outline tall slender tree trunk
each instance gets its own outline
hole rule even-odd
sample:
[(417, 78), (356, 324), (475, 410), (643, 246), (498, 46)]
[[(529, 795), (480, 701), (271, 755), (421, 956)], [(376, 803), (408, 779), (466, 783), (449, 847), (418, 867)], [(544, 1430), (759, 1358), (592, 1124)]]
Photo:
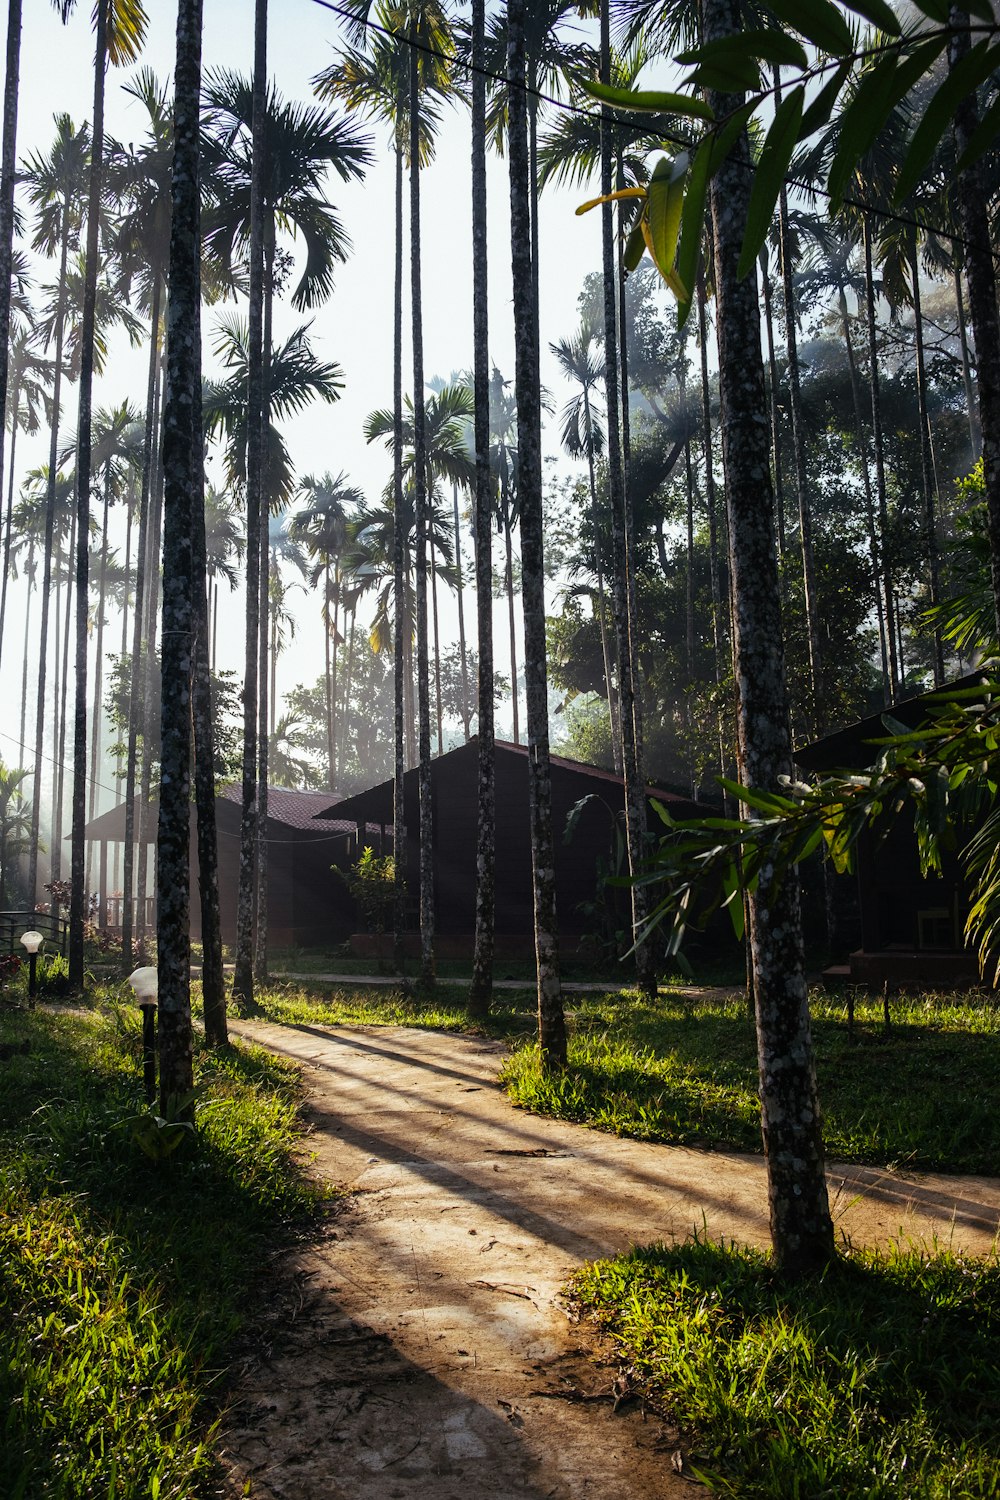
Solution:
[[(620, 379), (616, 322), (617, 306), (617, 269), (614, 251), (612, 205), (606, 202), (602, 208), (605, 375), (606, 380), (609, 490), (615, 546), (614, 571), (614, 600), (619, 678), (619, 701), (627, 849), (631, 886), (632, 930), (638, 982), (645, 995), (655, 995), (657, 983), (653, 950), (649, 942), (638, 940), (648, 911), (645, 887), (636, 881), (645, 855), (646, 799), (642, 739), (642, 713), (635, 586), (635, 545), (631, 509), (626, 496), (620, 444)], [(612, 186), (612, 128), (610, 110), (601, 111), (601, 194), (608, 195)], [(610, 24), (608, 0), (601, 0), (601, 77), (607, 84), (610, 80)]]
[(525, 96), (525, 0), (509, 0), (507, 50), (511, 242), (515, 345), (515, 383), (517, 410), (525, 678), (528, 746), (528, 774), (540, 1054), (543, 1068), (550, 1070), (566, 1066), (567, 1044), (559, 970), (549, 752), (545, 624), (539, 352), (531, 242), (531, 201)]
[[(102, 536), (98, 588), (98, 605), (96, 625), (94, 680), (91, 733), (89, 794), (87, 817), (92, 822), (96, 811), (100, 742), (103, 641), (107, 571), (108, 541), (108, 528), (111, 482), (111, 461), (106, 465), (102, 521)], [(87, 850), (86, 888), (91, 888), (93, 845), (91, 841)], [(107, 894), (102, 890), (101, 898), (103, 903)]]
[(470, 707), (469, 680), (464, 611), (464, 587), (458, 489), (457, 484), (453, 484), (453, 518), (459, 635), (460, 669), (462, 689), (462, 716), (465, 736), (467, 743), (471, 736), (470, 723), (471, 716)]
[(876, 301), (870, 216), (863, 215), (863, 237), (865, 272), (865, 307), (876, 489), (879, 534), (881, 538), (881, 583), (886, 630), (891, 701), (895, 699), (900, 689), (903, 675), (897, 652), (896, 610), (889, 543), (889, 525), (878, 360)]
[[(53, 810), (50, 881), (62, 881), (62, 857), (68, 684), (69, 678), (69, 658), (73, 597), (72, 561), (76, 548), (77, 520), (75, 513), (72, 518), (66, 558), (65, 603), (61, 655), (61, 667), (58, 667), (54, 686), (56, 705), (55, 729), (56, 735), (53, 771)], [(59, 615), (59, 591), (57, 588), (57, 614), (55, 636), (57, 644), (60, 636)]]
[(409, 737), (407, 730), (408, 641), (410, 632), (407, 603), (407, 525), (404, 519), (402, 334), (403, 304), (403, 145), (398, 122), (395, 145), (395, 228), (393, 394), (393, 692), (394, 719), (393, 806), (393, 963), (397, 972), (402, 974), (405, 964), (404, 936), (407, 912), (407, 847), (405, 809), (405, 775)]
[(104, 173), (104, 105), (107, 53), (108, 0), (97, 0), (93, 121), (88, 210), (77, 439), (77, 471), (76, 640), (71, 839), (71, 891), (69, 933), (69, 982), (72, 989), (82, 989), (84, 980), (84, 929), (87, 895), (85, 884), (85, 843), (87, 764), (87, 696), (92, 396), (99, 251), (100, 212)]
[(443, 715), (440, 638), (437, 583), (437, 573), (433, 553), (433, 544), (431, 544), (430, 553), (431, 558), (430, 567), (435, 673), (435, 694), (437, 745), (437, 753), (439, 757), (443, 752)]
[(155, 706), (160, 700), (160, 665), (157, 659), (157, 624), (160, 612), (163, 505), (162, 440), (162, 390), (164, 367), (162, 357), (158, 362), (154, 401), (153, 446), (151, 457), (150, 516), (144, 609), (143, 687), (140, 714), (143, 749), (139, 780), (138, 830), (139, 862), (136, 886), (136, 931), (142, 953), (144, 946), (148, 913), (147, 887), (150, 874), (150, 848), (154, 853), (153, 872), (155, 898), (155, 835), (151, 827), (152, 819), (151, 794), (153, 757), (150, 751), (157, 731)]
[[(736, 273), (747, 220), (751, 180), (735, 152), (712, 179), (709, 202), (713, 221), (723, 443), (733, 596), (733, 625), (739, 698), (737, 718), (740, 771), (747, 786), (776, 789), (779, 775), (791, 772), (791, 752), (767, 446), (766, 399), (761, 353), (758, 294), (754, 275), (738, 281)], [(763, 1137), (767, 1163), (772, 1244), (779, 1271), (801, 1275), (826, 1264), (835, 1254), (827, 1194), (804, 972), (798, 884), (791, 876), (779, 882), (766, 867), (749, 901)], [(704, 42), (736, 33), (740, 26), (739, 0), (701, 0)], [(739, 107), (742, 97), (709, 93), (708, 102), (719, 116)]]
[(173, 166), (167, 345), (168, 362), (164, 409), (164, 559), (161, 722), (161, 779), (158, 842), (158, 987), (161, 1114), (169, 1116), (171, 1103), (186, 1118), (193, 1119), (193, 1105), (186, 1097), (192, 1088), (193, 1054), (190, 997), (189, 863), (190, 839), (191, 690), (196, 622), (193, 594), (194, 570), (192, 528), (203, 505), (202, 439), (200, 401), (200, 230), (199, 162), (202, 0), (179, 0), (175, 81), (175, 149)]
[(967, 318), (962, 283), (960, 249), (957, 241), (952, 240), (952, 266), (964, 385), (967, 407), (967, 418), (970, 440), (970, 457), (974, 464), (981, 452), (981, 435), (978, 424), (976, 403), (974, 395)]
[(11, 428), (11, 439), (9, 459), (3, 548), (2, 579), (0, 583), (0, 662), (2, 657), (8, 586), (11, 564), (13, 498), (17, 431), (19, 418), (20, 390), (16, 389), (14, 395)]
[(490, 433), (489, 409), (487, 203), (486, 152), (486, 81), (483, 74), (484, 58), (485, 0), (472, 0), (472, 215), (475, 492), (474, 511), (478, 664), (477, 698), (478, 748), (475, 950), (468, 1004), (469, 1016), (481, 1019), (488, 1014), (492, 998), (495, 916), (495, 770), (492, 556), (492, 517), (493, 481), (489, 457)]
[(606, 618), (607, 610), (600, 536), (600, 519), (596, 478), (594, 448), (591, 433), (591, 415), (588, 391), (584, 388), (585, 421), (588, 434), (587, 448), (588, 474), (595, 553), (595, 571), (597, 587), (597, 611), (599, 622), (603, 664), (612, 740), (613, 761), (616, 774), (622, 775), (622, 756), (619, 715), (612, 670)]
[(274, 224), (269, 214), (265, 223), (264, 312), (262, 334), (262, 460), (264, 467), (261, 483), (260, 567), (259, 588), (258, 747), (258, 800), (254, 952), (254, 980), (256, 987), (266, 984), (268, 977), (268, 922), (269, 914), (268, 881), (269, 652), (270, 592), (270, 480), (267, 437), (270, 423), (270, 382), (274, 265)]
[(44, 530), (42, 592), (40, 610), (39, 651), (37, 671), (35, 736), (32, 808), (28, 877), (28, 899), (33, 905), (38, 899), (38, 855), (39, 851), (43, 747), (44, 742), (46, 670), (47, 666), (49, 605), (54, 532), (64, 330), (66, 311), (66, 277), (69, 239), (68, 206), (64, 201), (61, 231), (60, 266), (57, 300), (55, 344), (55, 368)]
[(29, 659), (31, 603), (34, 590), (34, 537), (30, 537), (25, 569), (26, 581), (26, 597), (23, 664), (22, 669), (22, 683), (19, 734), (19, 767), (24, 767), (26, 756), (25, 728), (28, 693), (28, 665)]
[(865, 499), (865, 512), (868, 531), (869, 554), (871, 559), (873, 598), (879, 635), (884, 702), (887, 706), (891, 701), (891, 685), (889, 673), (888, 646), (880, 580), (881, 574), (878, 533), (870, 471), (866, 446), (860, 382), (854, 350), (845, 291), (842, 286), (839, 290), (839, 309), (847, 357), (855, 419), (856, 443)]
[(774, 490), (778, 553), (779, 559), (783, 559), (787, 550), (785, 520), (785, 510), (779, 400), (778, 395), (779, 387), (773, 323), (773, 304), (770, 275), (766, 264), (762, 267), (761, 283), (762, 287), (768, 359), (768, 384), (771, 439), (771, 461)]
[[(8, 10), (2, 139), (0, 143), (0, 495), (4, 470), (4, 448), (9, 366), (11, 285), (14, 229), (14, 194), (16, 170), (16, 139), (19, 99), (19, 71), (22, 16), (22, 0), (8, 0)], [(3, 598), (0, 602), (0, 648), (2, 644), (3, 607), (5, 603), (9, 561), (11, 508), (8, 502), (3, 571)], [(14, 441), (17, 421), (17, 403), (15, 399), (10, 458), (10, 473), (13, 478)]]
[[(924, 506), (924, 523), (930, 604), (934, 608), (940, 601), (939, 570), (939, 555), (937, 535), (937, 486), (933, 457), (928, 401), (918, 249), (916, 231), (910, 229), (910, 256), (911, 286), (913, 301), (921, 472)], [(933, 630), (932, 667), (935, 687), (942, 687), (944, 680), (943, 644), (940, 628), (936, 623)]]
[(788, 219), (787, 193), (783, 188), (779, 196), (779, 228), (787, 362), (787, 375), (797, 493), (810, 683), (812, 728), (821, 734), (827, 725), (823, 690), (818, 601), (812, 531), (812, 514), (805, 455), (805, 443), (797, 337), (797, 311), (792, 278), (791, 240)]
[[(987, 201), (979, 163), (959, 175), (956, 194), (970, 313), (976, 352), (976, 367), (988, 535), (990, 544), (991, 578), (997, 617), (997, 633), (1000, 640), (1000, 317), (997, 305), (996, 269), (987, 216)], [(954, 114), (955, 143), (959, 154), (965, 151), (979, 123), (975, 95), (966, 95)], [(952, 6), (950, 16), (954, 31), (949, 46), (949, 65), (954, 68), (969, 51), (970, 43), (967, 14)]]
[(131, 969), (133, 958), (133, 894), (135, 883), (136, 797), (138, 742), (146, 675), (143, 643), (146, 606), (150, 517), (152, 507), (153, 465), (156, 437), (156, 397), (161, 288), (158, 277), (154, 283), (151, 316), (151, 332), (138, 533), (136, 552), (136, 577), (133, 607), (133, 632), (129, 687), (123, 864), (122, 964), (125, 974)]
[(512, 530), (514, 522), (510, 515), (509, 509), (505, 507), (505, 586), (508, 610), (508, 628), (511, 675), (512, 729), (514, 744), (520, 744), (518, 669), (513, 578)]
[(248, 423), (247, 498), (247, 561), (241, 843), (233, 1000), (245, 1009), (254, 1006), (253, 947), (255, 919), (257, 824), (257, 741), (260, 554), (261, 526), (266, 525), (262, 491), (265, 445), (263, 372), (264, 258), (264, 186), (266, 139), (267, 46), (267, 0), (255, 0), (255, 41), (252, 118), (252, 161), (248, 331)]

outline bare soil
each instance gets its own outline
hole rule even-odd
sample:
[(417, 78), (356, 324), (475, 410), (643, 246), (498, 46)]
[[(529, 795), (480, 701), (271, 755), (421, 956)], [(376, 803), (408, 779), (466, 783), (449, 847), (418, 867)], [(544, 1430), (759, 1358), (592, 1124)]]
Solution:
[[(628, 1376), (594, 1335), (569, 1319), (559, 1291), (576, 1265), (641, 1243), (682, 1238), (694, 1230), (763, 1246), (769, 1241), (766, 1182), (762, 1158), (642, 1144), (514, 1110), (494, 1082), (505, 1048), (489, 1040), (404, 1028), (322, 1028), (241, 1022), (233, 1029), (303, 1064), (315, 1171), (351, 1194), (318, 1241), (286, 1258), (235, 1389), (222, 1435), (232, 1494), (272, 1500), (464, 1500), (471, 1494), (515, 1500), (666, 1500), (693, 1493), (677, 1431), (632, 1392)], [(908, 1239), (984, 1253), (1000, 1231), (1000, 1179), (907, 1174), (832, 1164), (828, 1172), (837, 1230), (858, 1244)]]

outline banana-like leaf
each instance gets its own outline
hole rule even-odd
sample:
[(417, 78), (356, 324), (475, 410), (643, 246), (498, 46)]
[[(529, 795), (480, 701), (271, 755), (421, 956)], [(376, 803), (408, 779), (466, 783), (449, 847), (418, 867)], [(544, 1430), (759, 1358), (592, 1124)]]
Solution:
[(647, 200), (648, 243), (653, 260), (665, 281), (669, 281), (674, 272), (677, 244), (684, 194), (684, 180), (687, 168), (687, 161), (679, 172), (675, 170), (676, 164), (664, 157), (656, 167), (648, 185)]
[(956, 109), (964, 99), (995, 72), (1000, 64), (1000, 45), (991, 45), (986, 39), (975, 45), (961, 60), (950, 69), (928, 105), (912, 137), (897, 182), (894, 197), (895, 204), (903, 203), (917, 184), (944, 133), (950, 126)]
[(625, 269), (631, 272), (635, 270), (641, 261), (645, 248), (645, 237), (642, 222), (642, 214), (632, 228), (628, 236), (623, 253), (623, 262)]
[(902, 29), (898, 18), (886, 0), (842, 0), (846, 8), (865, 19), (888, 35), (898, 38), (902, 33)]
[(579, 206), (575, 211), (576, 217), (584, 214), (596, 207), (608, 203), (630, 198), (646, 198), (646, 187), (630, 187), (617, 190), (607, 195), (600, 196), (587, 201)]
[(747, 222), (737, 274), (740, 280), (748, 275), (755, 265), (758, 253), (768, 234), (775, 206), (798, 138), (805, 93), (804, 85), (799, 85), (784, 98), (776, 111), (764, 145), (754, 177), (747, 217)]
[(812, 100), (803, 113), (799, 131), (799, 140), (804, 140), (827, 124), (839, 99), (843, 86), (852, 69), (853, 63), (849, 60), (840, 64), (816, 97)]
[(685, 290), (685, 295), (678, 299), (678, 325), (682, 329), (689, 313), (704, 233), (705, 211), (710, 168), (715, 142), (711, 136), (706, 136), (699, 147), (687, 175), (686, 191), (682, 209), (680, 234), (676, 264), (677, 275)]
[(775, 16), (824, 52), (836, 56), (848, 56), (854, 52), (854, 40), (849, 27), (842, 14), (830, 0), (768, 0), (768, 7)]
[(586, 93), (600, 102), (606, 103), (618, 108), (638, 112), (651, 112), (661, 114), (675, 114), (710, 121), (714, 118), (713, 112), (705, 102), (693, 96), (672, 92), (641, 90), (633, 90), (611, 86), (594, 80), (580, 79), (581, 86)]
[(800, 43), (786, 32), (772, 29), (750, 29), (719, 38), (678, 55), (675, 60), (686, 65), (718, 64), (728, 67), (730, 63), (747, 57), (760, 59), (779, 66), (791, 66), (803, 70), (808, 67), (808, 57)]
[(950, 0), (912, 0), (914, 7), (930, 19), (942, 25), (946, 25), (949, 19)]

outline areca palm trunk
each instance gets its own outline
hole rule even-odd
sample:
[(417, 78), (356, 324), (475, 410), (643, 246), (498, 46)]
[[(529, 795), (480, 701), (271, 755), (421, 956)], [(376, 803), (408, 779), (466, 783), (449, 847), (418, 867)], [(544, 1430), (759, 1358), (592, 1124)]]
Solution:
[(269, 400), (273, 297), (274, 228), (272, 215), (268, 215), (265, 225), (264, 310), (262, 333), (262, 458), (263, 464), (260, 539), (259, 615), (258, 720), (257, 745), (258, 810), (256, 862), (256, 923), (254, 937), (254, 978), (256, 986), (266, 983), (268, 975), (267, 947), (268, 943), (268, 769), (269, 753), (268, 718), (269, 693), (270, 495), (267, 437), (270, 419)]
[(409, 125), (412, 355), (413, 361), (413, 453), (415, 525), (415, 571), (418, 708), (418, 765), (421, 980), (432, 985), (435, 977), (434, 944), (434, 870), (430, 727), (430, 698), (427, 583), (428, 553), (428, 513), (423, 352), (420, 198), (420, 134), (419, 55), (416, 47), (411, 45), (409, 73)]
[[(2, 142), (0, 146), (0, 494), (4, 467), (4, 447), (9, 365), (11, 282), (14, 228), (14, 195), (16, 168), (16, 140), (19, 94), (19, 73), (22, 7), (22, 0), (8, 0), (8, 11)], [(0, 646), (3, 633), (3, 612), (5, 604), (9, 561), (11, 507), (8, 501), (2, 588), (3, 596), (0, 600)], [(10, 469), (12, 478), (17, 417), (16, 400), (11, 440)]]
[[(62, 879), (62, 852), (66, 739), (66, 716), (69, 674), (69, 656), (73, 595), (72, 560), (75, 551), (77, 520), (75, 514), (72, 518), (67, 550), (61, 666), (57, 670), (54, 684), (56, 704), (55, 732), (56, 736), (53, 772), (53, 807), (51, 863), (50, 879), (55, 882)], [(60, 635), (59, 614), (59, 587), (57, 587), (57, 613), (55, 635), (57, 643)]]
[(854, 350), (845, 291), (839, 288), (839, 309), (846, 350), (853, 402), (858, 455), (862, 476), (872, 573), (873, 592), (879, 636), (884, 703), (891, 703), (891, 686), (889, 674), (888, 645), (880, 582), (881, 565), (872, 486), (865, 440), (860, 383)]
[(254, 1005), (253, 942), (255, 918), (257, 826), (257, 735), (261, 529), (263, 522), (262, 488), (264, 461), (263, 319), (264, 311), (264, 222), (265, 122), (267, 75), (267, 0), (256, 0), (252, 124), (252, 153), (248, 336), (248, 409), (245, 666), (240, 863), (233, 1000), (247, 1009)]
[(144, 613), (143, 677), (140, 716), (143, 750), (139, 779), (139, 798), (137, 828), (139, 859), (136, 887), (137, 920), (136, 929), (142, 952), (147, 926), (147, 888), (150, 872), (149, 848), (155, 847), (155, 836), (151, 828), (151, 792), (153, 757), (150, 749), (156, 732), (154, 707), (159, 691), (156, 642), (161, 588), (160, 576), (163, 509), (162, 440), (161, 429), (163, 360), (158, 360), (153, 409), (153, 445), (151, 455), (151, 483)]
[(193, 1078), (193, 1044), (190, 1005), (190, 940), (189, 917), (191, 698), (195, 628), (193, 524), (203, 506), (202, 440), (200, 402), (200, 236), (199, 155), (202, 0), (179, 0), (175, 81), (175, 147), (171, 193), (172, 207), (169, 283), (168, 366), (164, 408), (164, 561), (161, 724), (161, 786), (157, 851), (158, 873), (158, 993), (161, 1115), (170, 1116), (172, 1107), (186, 1119), (194, 1118), (190, 1094)]
[(156, 436), (156, 396), (161, 289), (158, 277), (154, 283), (151, 314), (151, 331), (140, 499), (140, 509), (136, 553), (136, 576), (133, 606), (132, 650), (130, 668), (123, 864), (122, 963), (125, 973), (131, 969), (133, 957), (133, 891), (135, 886), (136, 796), (138, 744), (145, 680), (145, 667), (143, 650), (147, 584), (147, 561), (152, 503), (153, 460)]
[(11, 561), (13, 498), (17, 428), (19, 416), (19, 406), (20, 390), (16, 388), (14, 398), (11, 428), (11, 437), (4, 531), (2, 573), (2, 583), (0, 583), (0, 662), (2, 657), (7, 598)]
[[(987, 217), (987, 202), (979, 163), (958, 175), (957, 204), (971, 319), (976, 351), (976, 366), (988, 534), (990, 544), (991, 578), (996, 610), (998, 636), (1000, 640), (1000, 318), (997, 306), (996, 271)], [(975, 95), (966, 94), (955, 113), (954, 127), (958, 154), (965, 152), (979, 123)], [(949, 46), (949, 65), (954, 68), (970, 50), (968, 15), (953, 7), (950, 14), (954, 30)]]
[[(106, 587), (108, 543), (108, 523), (111, 481), (111, 467), (109, 462), (106, 468), (103, 506), (101, 551), (99, 573), (95, 650), (94, 689), (92, 712), (90, 762), (91, 767), (88, 818), (93, 821), (96, 805), (100, 740), (100, 718), (103, 652), (104, 611)], [(91, 883), (93, 846), (92, 842), (87, 851), (86, 883), (88, 891)], [(102, 903), (107, 893), (102, 891)]]
[(466, 742), (470, 737), (470, 707), (469, 684), (464, 611), (464, 592), (458, 490), (457, 484), (453, 484), (453, 519), (456, 571), (461, 683), (462, 683), (462, 715)]
[(775, 502), (775, 509), (779, 558), (783, 558), (786, 550), (785, 510), (781, 450), (780, 415), (778, 396), (778, 377), (773, 325), (773, 304), (770, 277), (765, 266), (762, 272), (762, 285), (768, 360), (768, 372), (769, 408), (771, 435), (771, 457)]
[[(617, 271), (614, 252), (612, 206), (606, 201), (602, 207), (605, 374), (607, 399), (608, 470), (615, 550), (614, 605), (618, 655), (619, 701), (627, 851), (632, 884), (630, 888), (637, 977), (644, 993), (654, 995), (657, 984), (653, 953), (649, 941), (638, 941), (647, 912), (646, 889), (636, 881), (645, 853), (646, 816), (635, 582), (635, 549), (631, 510), (625, 490), (620, 443), (619, 398), (620, 394), (616, 313)], [(609, 111), (603, 111), (601, 123), (601, 169), (602, 195), (609, 195), (612, 184), (612, 129)], [(607, 0), (601, 4), (601, 77), (606, 83), (610, 81), (610, 21)]]
[(472, 219), (475, 487), (474, 513), (478, 664), (477, 697), (478, 719), (478, 749), (475, 946), (468, 1006), (470, 1017), (481, 1018), (488, 1014), (492, 996), (495, 914), (495, 768), (492, 560), (492, 480), (489, 456), (490, 431), (489, 414), (487, 203), (485, 131), (486, 109), (486, 82), (483, 72), (484, 54), (485, 0), (472, 0)]
[[(924, 520), (930, 602), (933, 607), (939, 603), (939, 565), (937, 531), (937, 487), (934, 469), (927, 395), (927, 380), (924, 347), (922, 304), (919, 280), (919, 264), (916, 231), (910, 230), (910, 256), (911, 286), (913, 301), (921, 472), (924, 506)], [(935, 687), (940, 687), (944, 680), (943, 646), (940, 629), (936, 624), (933, 630), (932, 664)]]
[(605, 585), (600, 538), (600, 523), (589, 395), (585, 386), (583, 393), (586, 426), (588, 435), (587, 444), (588, 475), (594, 536), (598, 608), (602, 654), (612, 739), (613, 762), (616, 773), (620, 775), (622, 770), (622, 757), (619, 715), (611, 666), (611, 657), (608, 639)]
[(437, 744), (437, 753), (439, 757), (443, 752), (443, 716), (440, 647), (439, 613), (438, 608), (437, 571), (433, 554), (433, 544), (431, 544), (431, 564), (430, 568), (433, 623), (434, 649)]
[(897, 650), (897, 623), (895, 597), (888, 541), (889, 525), (878, 360), (876, 300), (870, 215), (862, 215), (865, 276), (865, 309), (875, 471), (878, 528), (881, 539), (881, 584), (886, 629), (889, 677), (891, 701), (898, 695), (903, 678), (902, 667)]
[(797, 311), (792, 279), (792, 261), (786, 190), (782, 189), (779, 198), (779, 228), (787, 362), (788, 393), (792, 427), (792, 440), (797, 492), (811, 698), (813, 729), (819, 734), (825, 727), (825, 709), (823, 697), (821, 656), (815, 562), (812, 533), (812, 514), (806, 469), (800, 374), (797, 341)]
[(967, 417), (970, 441), (970, 455), (973, 462), (978, 459), (981, 448), (981, 435), (978, 429), (974, 395), (968, 334), (968, 325), (962, 283), (960, 253), (958, 242), (952, 240), (952, 267), (964, 386), (967, 405)]
[(405, 776), (408, 735), (407, 731), (406, 694), (409, 678), (407, 645), (410, 633), (406, 593), (406, 527), (404, 523), (402, 329), (403, 307), (403, 146), (400, 126), (397, 122), (395, 149), (395, 230), (393, 392), (393, 600), (394, 722), (393, 829), (394, 890), (393, 895), (393, 960), (396, 971), (402, 974), (405, 962), (404, 935), (406, 920), (406, 869)]
[(108, 0), (97, 0), (94, 105), (89, 191), (77, 439), (77, 466), (76, 644), (71, 841), (71, 891), (69, 937), (69, 980), (71, 988), (82, 988), (84, 977), (84, 927), (87, 893), (85, 887), (85, 843), (87, 760), (87, 698), (91, 451), (91, 421), (101, 196), (103, 191), (105, 78), (107, 63)]
[[(713, 224), (724, 461), (729, 529), (738, 707), (737, 718), (740, 772), (747, 786), (777, 789), (778, 777), (792, 768), (766, 434), (766, 402), (755, 277), (739, 280), (736, 273), (747, 220), (751, 182), (738, 152), (731, 155), (711, 181), (710, 205)], [(827, 1264), (835, 1252), (829, 1211), (804, 972), (798, 884), (793, 877), (778, 881), (767, 867), (749, 901), (763, 1139), (767, 1164), (772, 1245), (779, 1272), (801, 1275)], [(703, 42), (735, 34), (740, 28), (739, 0), (702, 0)], [(707, 101), (719, 117), (740, 106), (742, 97), (711, 92)]]
[(47, 664), (49, 603), (55, 515), (57, 466), (64, 331), (67, 299), (66, 278), (69, 241), (69, 209), (64, 201), (61, 230), (60, 267), (57, 298), (55, 344), (55, 367), (46, 500), (38, 661), (32, 808), (28, 878), (28, 899), (33, 905), (38, 899), (38, 858), (40, 835), (41, 794)]
[(25, 736), (26, 710), (28, 697), (28, 669), (30, 634), (31, 604), (34, 591), (34, 536), (29, 539), (28, 553), (25, 567), (27, 588), (26, 596), (24, 640), (24, 656), (22, 670), (22, 684), (19, 735), (19, 766), (24, 766), (26, 749)]
[(509, 0), (507, 48), (511, 244), (515, 345), (515, 380), (518, 438), (525, 679), (528, 745), (528, 775), (540, 1055), (544, 1069), (564, 1068), (568, 1054), (559, 970), (549, 752), (545, 624), (539, 352), (531, 242), (531, 203), (525, 98), (525, 0)]
[(511, 676), (512, 710), (512, 729), (514, 744), (520, 744), (519, 707), (519, 697), (516, 634), (513, 577), (512, 531), (514, 524), (508, 509), (506, 513), (505, 528), (505, 584), (508, 609), (508, 624)]

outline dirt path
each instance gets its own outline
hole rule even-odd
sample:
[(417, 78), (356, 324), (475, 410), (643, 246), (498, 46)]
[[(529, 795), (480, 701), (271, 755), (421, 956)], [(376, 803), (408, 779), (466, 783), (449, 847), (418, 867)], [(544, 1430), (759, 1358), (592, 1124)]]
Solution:
[[(558, 1290), (576, 1264), (639, 1243), (684, 1236), (697, 1227), (755, 1244), (767, 1244), (766, 1189), (762, 1159), (634, 1143), (514, 1110), (493, 1083), (504, 1047), (491, 1041), (402, 1028), (320, 1028), (240, 1022), (234, 1029), (305, 1065), (317, 1171), (355, 1193), (322, 1242), (294, 1256), (281, 1298), (266, 1311), (262, 1348), (243, 1375), (224, 1440), (234, 1479), (258, 1500), (465, 1500), (470, 1493), (509, 1500), (663, 1500), (695, 1491), (673, 1468), (678, 1435), (654, 1414), (609, 1399), (616, 1369), (593, 1364), (590, 1337), (567, 1321)], [(1000, 1179), (904, 1176), (857, 1167), (830, 1169), (837, 1228), (858, 1242), (883, 1241), (903, 1233), (984, 1252), (1000, 1229)]]

